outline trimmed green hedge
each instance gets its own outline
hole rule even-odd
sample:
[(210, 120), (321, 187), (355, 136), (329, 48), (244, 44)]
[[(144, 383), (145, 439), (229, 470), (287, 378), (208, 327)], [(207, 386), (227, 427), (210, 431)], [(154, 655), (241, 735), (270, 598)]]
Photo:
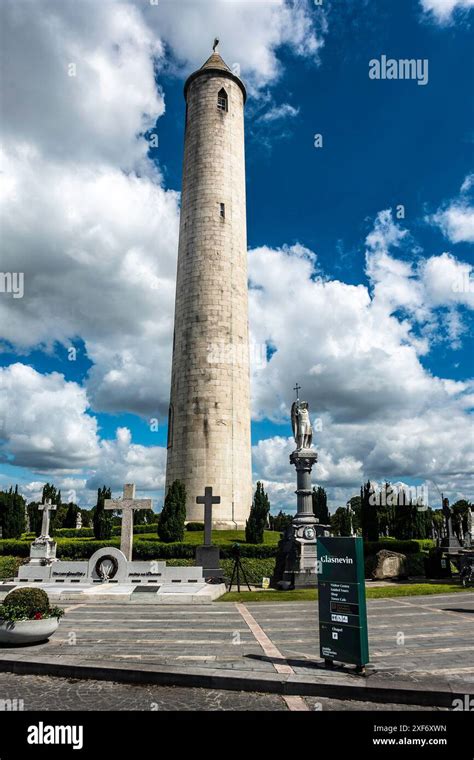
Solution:
[(23, 562), (23, 559), (20, 557), (8, 556), (2, 556), (0, 559), (0, 580), (4, 580), (10, 578), (17, 577), (18, 569)]
[(204, 527), (204, 523), (198, 522), (190, 522), (185, 525), (185, 529), (188, 531), (193, 532), (200, 531), (204, 531), (205, 525)]
[[(179, 558), (180, 559), (193, 559), (195, 555), (196, 543), (162, 543), (156, 538), (141, 538), (137, 537), (134, 542), (133, 551), (134, 558), (138, 560)], [(102, 541), (86, 538), (81, 539), (57, 538), (57, 559), (88, 559), (99, 549), (108, 546), (120, 547), (120, 536), (115, 536), (110, 539)], [(10, 539), (0, 540), (0, 555), (12, 555), (20, 557), (29, 557), (30, 541)], [(241, 544), (241, 557), (264, 559), (276, 556), (276, 547), (268, 545), (249, 545)], [(232, 545), (227, 544), (219, 546), (223, 560), (231, 557)]]
[(408, 555), (409, 554), (415, 554), (421, 551), (427, 551), (436, 544), (434, 541), (430, 539), (399, 540), (387, 538), (376, 541), (364, 543), (364, 550), (365, 556), (370, 556), (374, 555), (379, 551), (383, 549)]

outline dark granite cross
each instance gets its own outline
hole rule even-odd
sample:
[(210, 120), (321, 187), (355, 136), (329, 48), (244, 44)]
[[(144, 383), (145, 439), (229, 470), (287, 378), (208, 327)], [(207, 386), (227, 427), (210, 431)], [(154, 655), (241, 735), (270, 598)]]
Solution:
[(196, 497), (196, 503), (200, 504), (204, 504), (204, 545), (211, 545), (212, 541), (211, 535), (212, 531), (212, 504), (220, 504), (221, 500), (220, 496), (212, 496), (212, 487), (205, 487), (205, 495)]

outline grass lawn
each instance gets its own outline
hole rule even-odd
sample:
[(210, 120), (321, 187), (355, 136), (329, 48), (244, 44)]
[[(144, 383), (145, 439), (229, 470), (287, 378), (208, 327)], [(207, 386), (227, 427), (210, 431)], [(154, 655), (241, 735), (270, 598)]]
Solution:
[[(458, 583), (441, 584), (433, 583), (418, 583), (380, 587), (366, 588), (366, 599), (373, 599), (408, 596), (454, 593), (464, 591), (474, 592), (474, 588), (465, 589)], [(318, 592), (314, 589), (301, 589), (292, 591), (263, 591), (241, 592), (233, 591), (222, 596), (218, 601), (223, 602), (284, 602), (307, 601), (316, 601)]]
[[(213, 543), (220, 546), (227, 545), (229, 546), (238, 541), (245, 543), (245, 531), (241, 530), (216, 530), (212, 532), (212, 539)], [(185, 544), (202, 545), (204, 541), (204, 531), (185, 531), (183, 540)], [(263, 545), (276, 546), (281, 537), (279, 531), (264, 531)], [(161, 543), (156, 532), (137, 534), (134, 538), (137, 540), (143, 539), (148, 541), (153, 540)]]

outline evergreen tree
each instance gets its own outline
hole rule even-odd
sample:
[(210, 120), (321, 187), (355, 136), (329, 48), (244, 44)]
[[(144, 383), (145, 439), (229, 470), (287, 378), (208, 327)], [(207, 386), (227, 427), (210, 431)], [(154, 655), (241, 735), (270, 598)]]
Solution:
[(270, 530), (278, 532), (284, 532), (288, 526), (292, 523), (293, 517), (292, 515), (283, 513), (281, 509), (276, 516), (269, 515)]
[(375, 496), (374, 489), (369, 481), (361, 487), (361, 520), (362, 534), (365, 541), (377, 541), (379, 538), (379, 533), (377, 513), (377, 500)]
[(27, 508), (29, 518), (30, 530), (33, 533), (38, 537), (40, 535), (42, 522), (42, 513), (38, 507), (40, 502), (31, 502)]
[(324, 488), (320, 486), (317, 489), (313, 486), (312, 500), (313, 511), (320, 524), (326, 525), (330, 525), (330, 514), (327, 505), (327, 495)]
[(112, 510), (105, 510), (104, 505), (104, 501), (111, 498), (111, 489), (104, 486), (98, 489), (97, 500), (96, 506), (94, 510), (93, 525), (94, 535), (97, 540), (106, 540), (111, 538), (112, 534), (113, 519), (112, 518)]
[(164, 506), (159, 519), (157, 529), (160, 540), (167, 543), (183, 541), (184, 537), (186, 514), (186, 491), (185, 486), (180, 480), (175, 480), (171, 485), (165, 498)]
[(63, 523), (63, 527), (68, 528), (76, 528), (77, 516), (80, 510), (78, 506), (72, 502), (68, 502), (67, 509)]
[(93, 516), (93, 510), (81, 509), (82, 520), (82, 524), (84, 528), (87, 528), (92, 526)]
[(0, 491), (0, 525), (2, 529), (2, 538), (19, 538), (25, 529), (25, 500), (18, 492), (18, 486), (16, 486), (14, 492), (12, 487), (7, 491)]
[(331, 517), (331, 530), (334, 535), (339, 536), (350, 536), (350, 521), (348, 512), (347, 508), (343, 507), (338, 507), (335, 512)]
[(245, 531), (246, 543), (259, 544), (263, 543), (264, 532), (267, 522), (270, 507), (270, 503), (268, 497), (263, 488), (263, 484), (259, 480), (254, 496), (254, 498), (249, 517), (246, 523)]
[[(50, 526), (49, 530), (50, 536), (54, 537), (56, 529), (63, 527), (63, 525), (66, 513), (66, 509), (61, 504), (61, 491), (56, 489), (56, 487), (48, 482), (44, 486), (42, 492), (42, 504), (48, 499), (51, 499), (51, 503), (56, 506), (56, 510), (50, 512)], [(42, 514), (43, 514), (41, 510), (37, 509), (39, 516), (39, 525), (37, 535), (41, 532)]]

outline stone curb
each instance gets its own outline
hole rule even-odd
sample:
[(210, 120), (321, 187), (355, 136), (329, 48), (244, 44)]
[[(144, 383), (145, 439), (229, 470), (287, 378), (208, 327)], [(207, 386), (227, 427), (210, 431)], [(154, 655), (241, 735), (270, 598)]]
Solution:
[(387, 680), (373, 675), (367, 677), (347, 676), (347, 681), (342, 680), (341, 675), (312, 677), (306, 675), (250, 672), (220, 669), (149, 665), (141, 667), (126, 664), (104, 663), (97, 665), (89, 661), (63, 657), (60, 662), (55, 658), (30, 659), (26, 660), (4, 653), (0, 663), (0, 672), (35, 675), (45, 675), (68, 678), (115, 681), (125, 683), (144, 683), (174, 686), (270, 693), (285, 695), (312, 696), (373, 702), (443, 707), (452, 707), (454, 698), (464, 699), (466, 695), (474, 698), (474, 683), (455, 680), (437, 680), (424, 679), (413, 683), (400, 679)]

